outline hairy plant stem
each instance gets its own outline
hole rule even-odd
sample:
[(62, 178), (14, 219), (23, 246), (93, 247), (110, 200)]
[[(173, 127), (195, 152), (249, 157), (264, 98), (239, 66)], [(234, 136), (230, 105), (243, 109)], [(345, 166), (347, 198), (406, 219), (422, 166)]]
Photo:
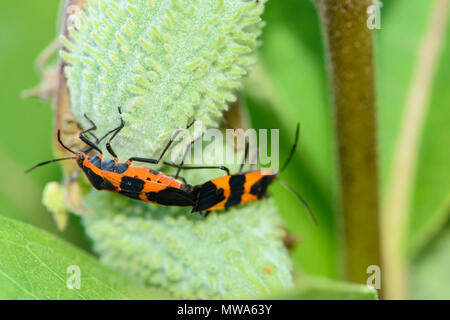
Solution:
[(345, 277), (350, 281), (365, 284), (369, 276), (366, 272), (368, 266), (373, 265), (380, 266), (380, 242), (377, 163), (376, 148), (375, 88), (373, 58), (373, 31), (367, 28), (367, 8), (374, 3), (370, 0), (317, 0), (329, 63), (331, 86), (333, 91), (338, 147), (340, 181), (340, 209), (343, 227), (343, 242), (345, 257)]
[[(69, 90), (64, 70), (66, 62), (61, 58), (58, 65), (58, 81), (56, 95), (54, 98), (55, 112), (53, 130), (53, 148), (55, 157), (60, 158), (73, 155), (63, 148), (56, 138), (58, 130), (61, 130), (61, 136), (63, 141), (72, 148), (79, 150), (85, 147), (78, 137), (81, 130), (72, 113)], [(78, 166), (72, 161), (64, 161), (60, 164), (63, 166), (65, 194), (65, 200), (70, 207), (80, 212), (85, 210), (81, 203), (81, 191), (76, 178), (79, 172)], [(69, 22), (74, 11), (77, 8), (81, 9), (86, 0), (66, 0), (62, 5), (60, 16), (61, 25), (60, 28), (60, 33), (69, 36)]]
[[(58, 136), (56, 132), (60, 129), (64, 141), (69, 140), (69, 144), (79, 143), (78, 134), (81, 130), (74, 119), (71, 110), (71, 106), (69, 93), (69, 89), (67, 85), (67, 80), (64, 71), (64, 69), (67, 64), (63, 59), (60, 59), (59, 64), (59, 70), (58, 89), (55, 101), (56, 106), (55, 111), (54, 133), (54, 137)], [(66, 0), (63, 6), (60, 19), (62, 23), (60, 27), (60, 33), (69, 36), (68, 30), (70, 18), (74, 13), (74, 8), (81, 8), (84, 4), (86, 0)], [(62, 157), (69, 156), (72, 155), (60, 145), (56, 138), (54, 140), (54, 151), (57, 157)], [(77, 170), (76, 164), (70, 162), (66, 162), (62, 164), (66, 170), (68, 175), (70, 175)], [(85, 145), (81, 145), (82, 148)]]

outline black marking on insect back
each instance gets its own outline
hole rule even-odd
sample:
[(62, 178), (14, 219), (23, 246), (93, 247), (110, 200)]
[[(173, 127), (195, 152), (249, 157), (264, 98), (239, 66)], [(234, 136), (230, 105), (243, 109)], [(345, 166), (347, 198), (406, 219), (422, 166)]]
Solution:
[(120, 174), (124, 173), (129, 167), (130, 166), (126, 163), (119, 163), (114, 167), (113, 172)]
[(137, 193), (141, 192), (143, 188), (145, 183), (143, 180), (136, 178), (125, 176), (123, 176), (121, 181), (120, 188), (120, 189), (124, 191)]
[(113, 171), (111, 170), (113, 169), (115, 165), (115, 161), (113, 160), (104, 160), (101, 165), (101, 170), (109, 171)]
[(139, 197), (139, 193), (131, 192), (123, 190), (122, 190), (120, 191), (119, 192), (119, 193), (130, 198), (136, 199), (138, 200), (142, 200)]
[(102, 163), (102, 161), (100, 157), (96, 156), (91, 156), (93, 157), (89, 157), (88, 160), (92, 165), (100, 169), (101, 169)]
[(225, 205), (225, 208), (228, 208), (237, 205), (241, 203), (241, 199), (244, 192), (244, 186), (246, 179), (245, 174), (238, 174), (230, 177), (229, 181), (230, 191), (230, 195)]
[(111, 182), (106, 179), (104, 179), (103, 184), (103, 189), (112, 191), (116, 191), (117, 189), (118, 188), (111, 183)]
[(87, 177), (91, 183), (97, 190), (101, 190), (103, 189), (103, 185), (104, 179), (100, 176), (94, 173), (91, 169), (87, 167), (83, 167), (83, 171), (84, 171)]
[(224, 200), (225, 200), (224, 191), (222, 188), (217, 188), (215, 184), (209, 181), (204, 184), (199, 186), (200, 187), (195, 188), (194, 193), (197, 198), (197, 202), (193, 208), (192, 212), (196, 212), (206, 210), (210, 208)]
[(244, 186), (246, 179), (246, 178), (245, 174), (237, 174), (230, 176), (229, 183), (229, 184), (231, 192), (233, 192), (233, 190), (244, 190)]
[(267, 187), (272, 183), (276, 176), (272, 175), (267, 175), (263, 177), (258, 181), (251, 187), (250, 193), (254, 195), (259, 199), (260, 199), (266, 195), (267, 191)]
[(161, 173), (157, 171), (152, 169), (149, 169), (149, 172), (155, 175), (159, 175)]
[(190, 206), (194, 205), (196, 198), (194, 194), (172, 187), (168, 187), (158, 192), (150, 192), (146, 193), (146, 196), (149, 201), (158, 203), (162, 205), (181, 206)]
[(231, 194), (228, 199), (226, 203), (225, 204), (225, 208), (228, 208), (237, 205), (241, 203), (241, 200), (243, 192), (241, 193), (235, 194)]

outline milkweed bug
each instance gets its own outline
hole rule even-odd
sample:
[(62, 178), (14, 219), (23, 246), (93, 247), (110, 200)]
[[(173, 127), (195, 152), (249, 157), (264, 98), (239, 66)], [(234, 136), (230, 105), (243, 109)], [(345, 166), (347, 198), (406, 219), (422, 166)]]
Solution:
[[(283, 172), (287, 167), (293, 156), (297, 146), (299, 135), (300, 125), (297, 124), (295, 139), (294, 144), (289, 155), (281, 169), (277, 171), (267, 169), (242, 172), (244, 163), (241, 164), (240, 172), (216, 178), (194, 187), (192, 192), (196, 195), (196, 201), (194, 206), (192, 212), (201, 212), (206, 211), (207, 214), (212, 211), (226, 209), (238, 205), (250, 202), (258, 201), (267, 196), (267, 188), (273, 181), (277, 180), (288, 190), (293, 193), (304, 206), (314, 223), (317, 223), (306, 201), (292, 188), (283, 180), (278, 177), (279, 173)], [(199, 167), (178, 165), (164, 162), (167, 165), (181, 169), (202, 169), (211, 167)], [(248, 153), (248, 143), (246, 143), (245, 160)], [(225, 171), (229, 172), (228, 168), (222, 167)]]
[[(80, 133), (79, 138), (90, 147), (77, 152), (71, 149), (62, 142), (59, 129), (57, 135), (58, 141), (63, 148), (76, 155), (75, 156), (56, 159), (40, 163), (29, 169), (26, 172), (33, 170), (38, 167), (54, 162), (73, 159), (84, 173), (94, 188), (98, 190), (105, 190), (121, 194), (128, 197), (142, 201), (164, 205), (183, 206), (193, 206), (196, 200), (195, 196), (192, 192), (192, 187), (160, 172), (141, 166), (131, 166), (132, 161), (153, 164), (158, 164), (161, 160), (175, 139), (179, 131), (174, 133), (158, 159), (153, 159), (133, 157), (122, 163), (118, 161), (116, 154), (111, 146), (111, 142), (117, 135), (124, 126), (120, 108), (119, 111), (121, 121), (120, 125), (107, 133), (102, 138), (97, 140), (97, 144), (112, 133), (106, 144), (106, 149), (114, 158), (110, 160), (104, 160), (101, 151), (97, 145), (88, 139), (85, 135), (92, 132), (97, 128), (94, 122), (85, 115), (86, 119), (92, 124), (92, 127)], [(88, 156), (86, 153), (93, 149), (100, 154), (95, 156)], [(187, 128), (193, 125), (194, 121), (187, 126)]]

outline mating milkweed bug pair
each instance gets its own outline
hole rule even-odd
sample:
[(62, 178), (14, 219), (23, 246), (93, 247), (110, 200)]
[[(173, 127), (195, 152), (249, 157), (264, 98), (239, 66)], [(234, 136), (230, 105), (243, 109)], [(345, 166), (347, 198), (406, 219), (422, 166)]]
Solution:
[[(58, 131), (58, 141), (62, 147), (74, 154), (74, 156), (50, 160), (38, 164), (26, 171), (27, 173), (36, 168), (53, 162), (74, 159), (95, 189), (118, 193), (134, 199), (157, 204), (171, 206), (193, 206), (192, 212), (205, 212), (204, 217), (211, 211), (225, 209), (248, 202), (258, 201), (266, 196), (268, 186), (276, 179), (290, 191), (294, 193), (307, 210), (314, 222), (316, 222), (307, 204), (302, 197), (282, 180), (278, 178), (278, 174), (286, 168), (292, 158), (296, 148), (299, 135), (299, 124), (297, 127), (295, 141), (288, 158), (279, 172), (266, 169), (262, 170), (242, 171), (243, 163), (238, 173), (230, 174), (229, 169), (223, 166), (183, 166), (184, 158), (181, 164), (163, 163), (169, 166), (178, 168), (176, 176), (172, 177), (161, 172), (140, 166), (132, 166), (131, 162), (139, 162), (151, 164), (159, 164), (177, 136), (180, 131), (174, 133), (160, 155), (158, 159), (133, 157), (124, 162), (119, 162), (116, 154), (111, 146), (111, 142), (124, 127), (124, 123), (119, 107), (120, 123), (118, 127), (108, 132), (94, 143), (85, 136), (89, 133), (93, 135), (92, 131), (96, 130), (96, 124), (85, 114), (86, 119), (91, 123), (92, 127), (80, 133), (79, 138), (89, 147), (80, 151), (75, 151), (65, 146), (60, 137), (60, 131)], [(178, 178), (180, 171), (189, 169), (220, 169), (226, 171), (226, 175), (195, 186), (180, 182)], [(114, 157), (110, 160), (104, 160), (98, 144), (109, 136), (110, 136), (106, 144), (107, 151)], [(86, 153), (96, 150), (100, 155), (90, 156)], [(193, 125), (194, 121), (187, 126), (188, 129)], [(246, 156), (248, 151), (248, 143), (246, 149)]]

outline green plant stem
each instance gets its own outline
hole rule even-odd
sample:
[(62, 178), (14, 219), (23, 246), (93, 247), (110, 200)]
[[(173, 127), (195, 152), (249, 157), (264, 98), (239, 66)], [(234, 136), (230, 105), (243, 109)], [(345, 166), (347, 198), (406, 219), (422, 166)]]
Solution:
[(343, 243), (345, 251), (345, 276), (350, 281), (365, 284), (369, 275), (366, 272), (368, 265), (380, 265), (380, 246), (378, 190), (376, 147), (375, 92), (373, 57), (373, 31), (367, 28), (367, 8), (374, 3), (370, 0), (317, 0), (326, 45), (335, 112), (339, 159), (340, 185), (340, 208), (343, 226)]

